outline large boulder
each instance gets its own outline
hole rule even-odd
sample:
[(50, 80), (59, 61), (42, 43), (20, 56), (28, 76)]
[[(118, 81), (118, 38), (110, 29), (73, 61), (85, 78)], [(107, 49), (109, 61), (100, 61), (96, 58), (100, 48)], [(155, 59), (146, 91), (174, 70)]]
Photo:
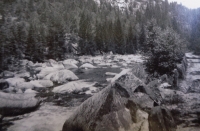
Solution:
[(129, 99), (130, 96), (127, 90), (124, 88), (118, 83), (112, 83), (107, 87), (100, 92), (96, 94), (92, 97), (88, 99), (78, 107), (76, 111), (71, 116), (69, 119), (67, 119), (63, 126), (63, 131), (117, 131), (122, 131), (120, 130), (129, 131), (133, 130), (136, 131), (148, 131), (148, 122), (147, 120), (148, 114), (140, 109), (134, 101)]
[(45, 77), (44, 79), (53, 81), (54, 82), (60, 83), (64, 83), (68, 81), (78, 80), (79, 79), (72, 71), (65, 69), (66, 70), (62, 70), (56, 71), (51, 73), (46, 76)]
[(152, 108), (151, 112), (150, 112), (148, 120), (149, 120), (149, 131), (176, 131), (176, 125), (172, 116), (170, 112), (167, 108), (159, 106)]
[(39, 105), (41, 100), (37, 99), (31, 95), (27, 94), (12, 94), (0, 92), (0, 114), (2, 114), (4, 116), (10, 116), (22, 114), (35, 110)]

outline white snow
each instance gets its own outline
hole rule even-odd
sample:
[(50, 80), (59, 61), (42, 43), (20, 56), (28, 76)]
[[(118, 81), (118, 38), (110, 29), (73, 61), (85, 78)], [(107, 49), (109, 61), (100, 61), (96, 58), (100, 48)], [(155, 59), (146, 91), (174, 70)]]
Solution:
[(58, 62), (52, 59), (49, 59), (46, 63), (47, 68), (48, 66), (51, 67), (58, 69), (64, 69), (64, 64), (63, 66), (62, 62)]
[(68, 81), (76, 80), (80, 79), (71, 71), (66, 69), (65, 70), (61, 70), (57, 71), (51, 73), (44, 77), (46, 78), (43, 79), (54, 81), (52, 82), (64, 83)]
[(35, 81), (30, 81), (30, 84), (31, 82), (34, 86), (35, 87), (39, 88), (42, 87), (52, 87), (53, 86), (53, 82), (50, 80), (33, 80)]
[(22, 78), (15, 77), (13, 78), (9, 78), (5, 80), (9, 83), (9, 86), (15, 87), (17, 84), (25, 82), (26, 81)]
[(172, 86), (168, 83), (162, 83), (160, 86), (160, 88), (164, 88)]
[(92, 91), (96, 91), (97, 88), (93, 86), (95, 83), (85, 82), (82, 80), (78, 80), (80, 81), (76, 81), (70, 82), (68, 83), (54, 88), (52, 91), (56, 93), (64, 93), (68, 92), (66, 93), (71, 93), (75, 91), (80, 92), (78, 91), (83, 92), (84, 87), (85, 88), (88, 88), (88, 90), (91, 90), (86, 93), (90, 94), (92, 93)]
[(28, 82), (20, 82), (22, 83), (17, 83), (16, 86), (17, 89), (27, 90), (28, 89), (33, 89), (34, 87), (34, 85), (32, 83)]
[(22, 78), (26, 77), (30, 77), (30, 73), (28, 72), (23, 72), (25, 73), (21, 73), (15, 74), (15, 77), (19, 77)]
[(117, 73), (109, 72), (104, 73), (108, 76), (113, 76), (117, 75)]
[(132, 70), (130, 69), (125, 69), (123, 70), (118, 74), (114, 76), (116, 77), (112, 78), (111, 83), (113, 83), (122, 76), (126, 74)]
[(64, 65), (71, 64), (77, 65), (79, 62), (77, 60), (71, 59), (66, 59), (68, 60), (64, 60), (63, 63)]
[(28, 94), (34, 96), (37, 94), (35, 93), (39, 93), (38, 92), (31, 89), (28, 89), (23, 93)]
[(84, 68), (87, 69), (85, 68), (93, 69), (91, 68), (96, 68), (96, 67), (89, 63), (86, 63), (82, 65), (78, 68)]
[(37, 74), (37, 77), (40, 79), (44, 78), (45, 76), (53, 72), (55, 72), (59, 70), (57, 68), (49, 67), (45, 67), (39, 72), (41, 73)]
[(69, 64), (64, 64), (65, 69), (74, 69), (78, 68), (78, 66), (72, 63), (67, 63)]

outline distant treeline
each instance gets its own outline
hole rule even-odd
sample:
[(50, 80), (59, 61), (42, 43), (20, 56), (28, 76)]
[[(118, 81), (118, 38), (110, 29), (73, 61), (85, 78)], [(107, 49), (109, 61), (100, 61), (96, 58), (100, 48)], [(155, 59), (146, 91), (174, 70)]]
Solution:
[[(166, 41), (168, 39), (162, 38), (166, 32), (171, 31), (173, 35), (169, 35), (168, 37), (177, 36), (174, 41), (178, 40), (186, 44), (190, 42), (193, 44), (188, 44), (190, 48), (196, 48), (199, 38), (197, 38), (200, 28), (197, 28), (200, 24), (197, 16), (199, 16), (198, 10), (190, 10), (176, 3), (171, 3), (169, 4), (167, 0), (164, 1), (160, 0), (149, 0), (146, 4), (146, 6), (142, 6), (137, 10), (134, 4), (130, 4), (128, 8), (121, 9), (118, 7), (113, 7), (110, 3), (105, 0), (101, 0), (100, 4), (98, 4), (92, 0), (4, 0), (0, 2), (0, 13), (3, 17), (0, 21), (0, 54), (1, 68), (2, 68), (16, 60), (24, 58), (34, 61), (42, 62), (43, 61), (50, 58), (60, 60), (64, 59), (66, 53), (70, 53), (74, 50), (69, 49), (65, 42), (65, 34), (68, 33), (73, 34), (79, 37), (78, 46), (77, 50), (79, 54), (89, 54), (93, 55), (97, 52), (107, 52), (112, 51), (113, 53), (124, 54), (132, 54), (138, 51), (148, 52), (153, 50), (155, 44), (160, 44), (154, 39), (159, 37), (159, 42)], [(151, 46), (149, 49), (149, 43)]]

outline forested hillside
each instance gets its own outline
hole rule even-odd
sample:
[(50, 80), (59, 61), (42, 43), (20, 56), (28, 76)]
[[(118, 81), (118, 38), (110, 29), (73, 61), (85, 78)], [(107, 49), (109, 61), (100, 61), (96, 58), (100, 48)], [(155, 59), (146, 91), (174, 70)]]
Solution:
[[(0, 20), (0, 43), (1, 55), (0, 59), (1, 63), (1, 69), (7, 68), (7, 64), (11, 64), (20, 59), (27, 59), (36, 62), (40, 62), (46, 59), (52, 59), (61, 60), (65, 58), (67, 53), (72, 53), (75, 49), (77, 54), (81, 55), (88, 54), (95, 55), (96, 53), (111, 52), (121, 54), (132, 54), (141, 51), (153, 55), (165, 52), (169, 53), (172, 49), (176, 48), (173, 55), (181, 55), (182, 51), (187, 47), (194, 49), (199, 48), (198, 44), (198, 39), (200, 22), (198, 24), (199, 10), (190, 10), (176, 3), (168, 3), (168, 1), (156, 0), (125, 0), (126, 6), (118, 6), (117, 3), (113, 4), (114, 1), (100, 0), (101, 1), (87, 0), (4, 0), (0, 2), (0, 13), (2, 17)], [(66, 34), (69, 34), (70, 40), (66, 42)], [(74, 43), (78, 43), (78, 46), (74, 47)], [(158, 48), (162, 50), (157, 51)]]

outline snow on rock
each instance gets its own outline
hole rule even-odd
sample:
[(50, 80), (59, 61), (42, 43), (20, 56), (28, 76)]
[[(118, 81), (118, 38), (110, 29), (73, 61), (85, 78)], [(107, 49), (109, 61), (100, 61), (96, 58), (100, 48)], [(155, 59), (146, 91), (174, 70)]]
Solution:
[(53, 82), (50, 80), (34, 80), (29, 82), (31, 83), (35, 86), (34, 87), (38, 88), (47, 87), (52, 87), (53, 86)]
[(53, 72), (44, 77), (44, 79), (53, 81), (54, 82), (60, 83), (64, 83), (68, 81), (78, 80), (79, 79), (72, 71), (65, 69), (66, 70), (61, 70)]
[(15, 77), (19, 77), (22, 78), (26, 77), (30, 77), (30, 73), (28, 72), (25, 72), (21, 73), (15, 74)]
[(6, 116), (7, 115), (15, 115), (22, 114), (29, 111), (33, 110), (37, 107), (39, 106), (40, 101), (41, 100), (37, 99), (31, 95), (27, 94), (13, 94), (0, 92), (0, 114), (2, 114)]
[(80, 56), (79, 59), (80, 62), (83, 63), (93, 63), (94, 60), (92, 60), (96, 57), (86, 56)]
[(113, 76), (117, 75), (117, 73), (109, 72), (104, 73), (108, 76)]
[(13, 78), (9, 78), (5, 80), (8, 82), (9, 86), (14, 87), (18, 84), (21, 83), (25, 82), (26, 81), (22, 78), (15, 77)]
[(27, 90), (28, 89), (34, 89), (34, 85), (32, 83), (28, 82), (20, 82), (22, 83), (17, 83), (16, 86), (17, 89)]
[(200, 59), (200, 56), (195, 55), (191, 52), (187, 53), (185, 53), (186, 58), (195, 59)]
[(50, 59), (45, 63), (46, 65), (46, 67), (52, 67), (58, 69), (64, 69), (64, 64), (63, 66), (62, 62), (58, 62), (52, 59)]
[(171, 87), (171, 85), (167, 83), (162, 83), (160, 86), (160, 88), (166, 88)]
[(126, 74), (132, 70), (130, 69), (125, 69), (123, 70), (118, 74), (114, 76), (116, 77), (112, 78), (111, 83), (113, 83), (122, 76)]
[(12, 125), (9, 127), (8, 127), (7, 131), (61, 131), (62, 129), (63, 124), (68, 117), (73, 113), (75, 108), (70, 107), (64, 107), (52, 105), (51, 103), (45, 103), (45, 104), (41, 106), (39, 110), (33, 112), (28, 114), (25, 115), (27, 116), (21, 116), (24, 118), (19, 120), (13, 121), (13, 125)]
[(33, 96), (36, 96), (36, 92), (37, 94), (38, 92), (31, 89), (27, 89), (24, 93), (27, 94), (29, 94)]
[(78, 93), (87, 91), (86, 94), (92, 94), (92, 92), (96, 92), (97, 88), (95, 87), (94, 86), (95, 83), (83, 82), (85, 81), (81, 80), (79, 81), (73, 81), (68, 83), (54, 88), (52, 91), (56, 93), (67, 93), (65, 92), (70, 93)]
[(96, 67), (89, 63), (86, 63), (82, 65), (78, 68), (84, 68), (87, 69), (85, 68), (93, 69), (91, 68), (96, 68)]
[(69, 63), (67, 64), (63, 64), (66, 70), (67, 69), (75, 69), (79, 67), (73, 63)]
[(20, 89), (19, 88), (16, 92), (16, 94), (22, 94), (24, 92)]
[(46, 67), (42, 69), (38, 75), (37, 73), (37, 77), (40, 79), (43, 79), (46, 75), (50, 74), (50, 73), (58, 71), (58, 69), (56, 68), (50, 67)]
[(79, 62), (77, 60), (71, 59), (66, 59), (68, 60), (64, 60), (63, 63), (64, 65), (71, 64), (77, 65)]

